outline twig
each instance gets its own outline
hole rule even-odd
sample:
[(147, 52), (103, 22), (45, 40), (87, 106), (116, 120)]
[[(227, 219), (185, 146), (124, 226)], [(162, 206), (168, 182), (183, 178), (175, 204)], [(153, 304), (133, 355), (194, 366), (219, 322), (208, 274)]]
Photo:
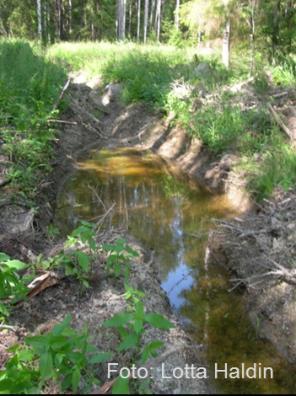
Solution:
[(51, 123), (67, 124), (72, 125), (78, 125), (78, 123), (74, 121), (59, 120), (55, 119), (50, 119), (46, 122)]
[(111, 213), (114, 208), (116, 204), (117, 203), (113, 203), (108, 209), (100, 218), (98, 222), (96, 224), (96, 228), (98, 231), (104, 222), (106, 218), (107, 217), (108, 217), (110, 213)]
[(70, 84), (71, 80), (71, 78), (68, 78), (68, 79), (62, 90), (60, 95), (56, 102), (55, 102), (53, 107), (53, 111), (57, 109), (59, 105), (59, 104), (63, 97)]
[(94, 188), (90, 185), (88, 183), (88, 187), (92, 192), (95, 196), (98, 201), (103, 207), (105, 211), (107, 211), (106, 207), (104, 203), (97, 192), (95, 188)]
[(17, 332), (17, 328), (15, 327), (3, 324), (0, 324), (0, 330), (11, 330), (9, 331)]

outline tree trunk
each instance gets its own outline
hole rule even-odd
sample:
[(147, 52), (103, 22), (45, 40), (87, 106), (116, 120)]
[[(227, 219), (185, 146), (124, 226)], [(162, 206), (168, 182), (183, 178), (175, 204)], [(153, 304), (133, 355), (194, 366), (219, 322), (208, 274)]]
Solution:
[(137, 39), (139, 42), (140, 38), (140, 34), (141, 22), (141, 0), (138, 0), (137, 7)]
[(60, 41), (62, 37), (62, 3), (61, 5), (62, 0), (56, 0), (56, 36)]
[(69, 38), (71, 38), (72, 30), (72, 0), (68, 0), (68, 34)]
[(129, 18), (128, 31), (128, 35), (131, 40), (131, 36), (132, 20), (132, 0), (129, 0)]
[(225, 66), (228, 69), (230, 65), (230, 32), (231, 28), (230, 19), (228, 16), (228, 19), (227, 19), (224, 31), (223, 41), (222, 56), (222, 62)]
[(41, 42), (42, 42), (43, 35), (42, 22), (42, 4), (41, 0), (37, 0), (37, 13), (38, 31), (38, 37)]
[(126, 17), (126, 0), (117, 0), (117, 36), (118, 40), (123, 40), (125, 39), (125, 35)]
[(178, 31), (179, 29), (179, 21), (180, 17), (179, 19), (180, 9), (180, 0), (176, 0), (175, 16), (175, 26)]
[(250, 3), (251, 8), (250, 21), (250, 53), (251, 57), (250, 68), (250, 75), (253, 75), (255, 66), (255, 16), (256, 0), (251, 0), (251, 5)]
[(148, 42), (147, 41), (148, 22), (149, 8), (149, 0), (145, 0), (145, 4), (144, 17), (144, 43)]
[(150, 19), (149, 23), (152, 28), (153, 25), (153, 17), (155, 13), (155, 0), (152, 0), (151, 3), (150, 15)]
[(160, 41), (161, 22), (161, 10), (162, 0), (157, 0), (156, 15), (155, 21), (156, 23), (156, 32), (157, 40)]

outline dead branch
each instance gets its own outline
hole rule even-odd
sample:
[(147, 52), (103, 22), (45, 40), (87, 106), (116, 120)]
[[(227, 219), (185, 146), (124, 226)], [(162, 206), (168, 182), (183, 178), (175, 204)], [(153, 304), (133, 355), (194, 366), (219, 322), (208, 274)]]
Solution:
[(52, 111), (56, 110), (58, 107), (63, 97), (71, 82), (71, 78), (68, 78), (68, 79), (63, 88), (60, 94), (60, 95), (57, 100), (54, 104)]
[(100, 215), (100, 217), (96, 224), (96, 230), (98, 231), (101, 227), (107, 217), (110, 215), (114, 208), (116, 204), (117, 203), (113, 203), (101, 217)]
[(46, 122), (51, 123), (65, 124), (70, 125), (78, 125), (78, 123), (74, 121), (59, 120), (57, 119), (50, 119)]
[(9, 325), (1, 324), (0, 325), (0, 331), (3, 330), (8, 330), (16, 333), (17, 332), (17, 328)]
[(276, 111), (271, 104), (268, 104), (268, 108), (275, 121), (278, 125), (285, 133), (289, 138), (291, 140), (293, 140), (293, 134), (291, 130), (285, 125), (280, 116)]
[(96, 125), (96, 129), (103, 135), (103, 133), (101, 129), (101, 121), (99, 120), (92, 114), (85, 109), (72, 97), (71, 102), (71, 106), (75, 113), (83, 115), (85, 119), (87, 119), (92, 122)]
[(29, 292), (27, 296), (31, 298), (39, 294), (44, 290), (55, 285), (60, 281), (60, 277), (56, 274), (55, 273), (50, 271), (43, 274), (32, 281), (28, 286)]
[[(249, 277), (243, 278), (234, 278), (229, 281), (236, 283), (233, 288), (229, 289), (230, 292), (234, 290), (242, 284), (252, 288), (255, 286), (265, 282), (269, 278), (277, 282), (284, 282), (292, 286), (296, 286), (296, 269), (289, 269), (285, 267), (271, 259), (267, 257), (272, 266), (265, 272), (259, 274), (255, 274)], [(262, 266), (267, 268), (271, 266), (264, 265)]]
[(97, 192), (95, 188), (94, 188), (90, 185), (88, 183), (88, 187), (92, 192), (95, 196), (97, 200), (103, 207), (106, 213), (107, 210), (106, 207), (104, 203)]

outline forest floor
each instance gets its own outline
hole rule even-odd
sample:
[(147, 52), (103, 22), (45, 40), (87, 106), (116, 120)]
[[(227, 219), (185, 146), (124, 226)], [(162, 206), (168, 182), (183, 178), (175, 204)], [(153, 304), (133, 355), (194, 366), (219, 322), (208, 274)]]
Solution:
[[(224, 149), (217, 154), (204, 146), (198, 137), (190, 137), (185, 128), (174, 122), (175, 115), (171, 111), (165, 119), (162, 111), (153, 109), (145, 103), (124, 105), (120, 99), (123, 88), (121, 84), (110, 84), (105, 88), (100, 78), (91, 78), (82, 72), (70, 74), (71, 82), (66, 94), (67, 108), (60, 120), (60, 131), (55, 142), (52, 173), (39, 185), (36, 198), (39, 209), (37, 213), (22, 200), (9, 199), (13, 194), (13, 189), (9, 184), (1, 187), (1, 200), (0, 250), (12, 256), (28, 262), (34, 261), (41, 253), (46, 257), (53, 255), (60, 249), (61, 241), (54, 237), (48, 239), (48, 228), (53, 219), (57, 195), (68, 175), (75, 169), (77, 160), (83, 158), (93, 149), (103, 147), (133, 147), (158, 153), (170, 166), (173, 171), (185, 173), (188, 177), (214, 193), (226, 193), (235, 208), (239, 209), (243, 214), (231, 222), (221, 224), (208, 241), (214, 265), (226, 265), (235, 278), (234, 287), (247, 291), (246, 299), (254, 326), (259, 327), (261, 336), (270, 339), (282, 354), (292, 362), (296, 362), (295, 256), (296, 242), (295, 214), (296, 210), (295, 189), (291, 189), (284, 193), (279, 188), (274, 195), (258, 204), (252, 198), (247, 188), (247, 170), (237, 165), (241, 157), (230, 150)], [(43, 291), (40, 295), (25, 302), (12, 313), (11, 323), (19, 329), (12, 337), (9, 332), (1, 338), (2, 362), (6, 357), (6, 349), (14, 342), (22, 340), (27, 333), (44, 332), (70, 311), (74, 319), (74, 325), (80, 328), (86, 321), (97, 345), (102, 349), (112, 345), (114, 341), (100, 326), (104, 319), (119, 311), (125, 306), (123, 285), (102, 275), (103, 258), (91, 280), (92, 289), (82, 294), (75, 281), (63, 279), (55, 286)], [(148, 291), (145, 303), (147, 309), (165, 314), (176, 326), (166, 334), (153, 331), (147, 335), (148, 339), (160, 338), (165, 341), (167, 347), (155, 363), (155, 368), (164, 360), (173, 367), (199, 362), (199, 346), (195, 347), (171, 312), (166, 296), (161, 290), (156, 270), (149, 254), (126, 235), (126, 239), (140, 252), (140, 258), (132, 264), (132, 284), (137, 288)], [(208, 384), (202, 381), (183, 382), (163, 380), (158, 376), (152, 386), (154, 392), (203, 393), (211, 391)], [(295, 97), (295, 90), (273, 89), (274, 107), (285, 116), (294, 140), (295, 126), (293, 108)], [(251, 84), (247, 83), (240, 88), (240, 96), (232, 99), (245, 107), (256, 107), (263, 99), (255, 94)], [(0, 168), (4, 176), (10, 159), (0, 151)], [(118, 233), (112, 233), (97, 236), (112, 242)], [(210, 94), (202, 101), (215, 101), (215, 95)], [(118, 361), (124, 363), (125, 356), (118, 356)], [(196, 107), (204, 105), (196, 101)], [(258, 160), (264, 155), (260, 152)], [(136, 270), (141, 264), (141, 271)], [(107, 380), (102, 372), (102, 379)]]

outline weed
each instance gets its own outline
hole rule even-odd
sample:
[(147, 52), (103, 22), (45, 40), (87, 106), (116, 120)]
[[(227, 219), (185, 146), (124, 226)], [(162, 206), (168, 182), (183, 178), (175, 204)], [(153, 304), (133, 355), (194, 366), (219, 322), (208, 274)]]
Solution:
[(117, 239), (114, 244), (103, 244), (102, 246), (103, 250), (107, 252), (106, 267), (109, 272), (116, 277), (123, 275), (126, 281), (129, 278), (130, 268), (129, 264), (131, 259), (138, 256), (138, 253), (129, 246), (124, 239)]
[(83, 392), (88, 392), (94, 384), (99, 383), (94, 374), (93, 366), (111, 360), (112, 353), (100, 352), (89, 342), (89, 336), (86, 328), (82, 331), (78, 332), (71, 327), (71, 317), (69, 314), (63, 322), (55, 326), (52, 331), (44, 335), (28, 337), (25, 340), (26, 347), (14, 347), (10, 352), (14, 352), (14, 356), (6, 363), (5, 370), (0, 376), (0, 392), (7, 390), (14, 393), (30, 393), (36, 391), (39, 393), (51, 380), (55, 383), (60, 384), (62, 393), (68, 390), (75, 392), (79, 390)]
[(10, 259), (10, 257), (3, 253), (0, 253), (0, 317), (2, 320), (9, 315), (9, 306), (14, 303), (24, 298), (26, 294), (27, 290), (24, 282), (20, 276), (18, 272), (26, 268), (26, 265), (22, 262), (18, 260)]

